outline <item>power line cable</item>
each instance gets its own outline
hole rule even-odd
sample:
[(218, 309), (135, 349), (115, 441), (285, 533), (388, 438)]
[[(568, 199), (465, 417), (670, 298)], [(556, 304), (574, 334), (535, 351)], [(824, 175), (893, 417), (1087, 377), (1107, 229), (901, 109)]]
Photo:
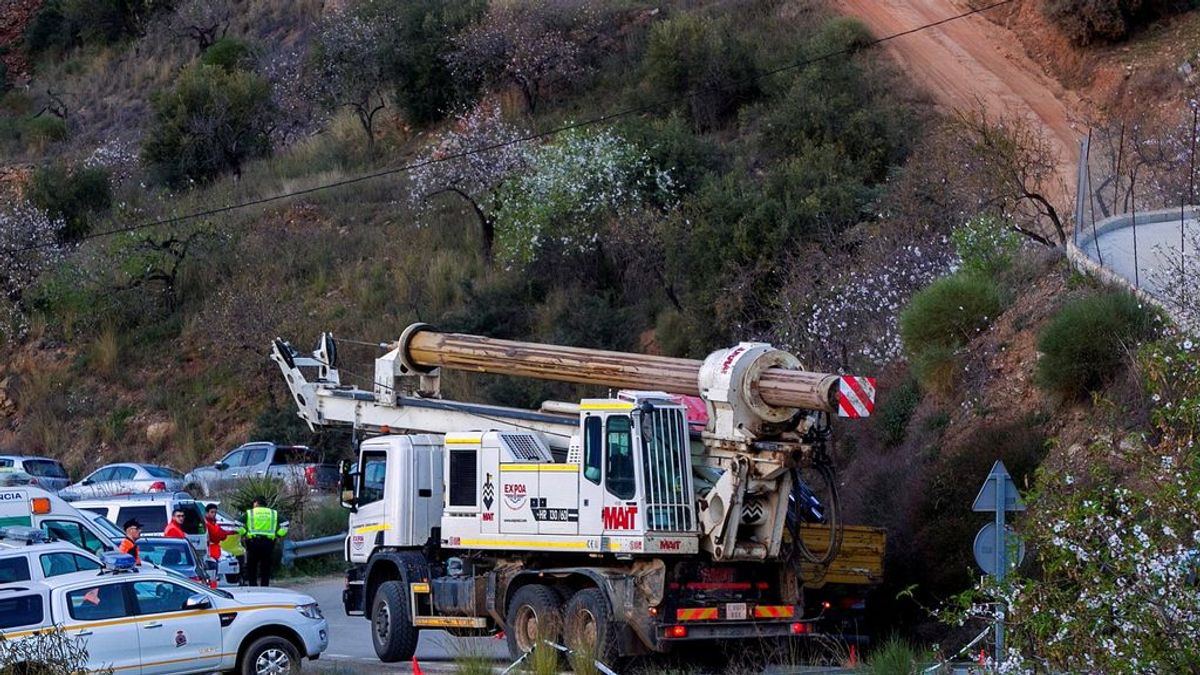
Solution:
[[(571, 123), (497, 143), (369, 173), (337, 181), (219, 207), (159, 219), (89, 234), (79, 238), (79, 242), (152, 228), (233, 211), (354, 184), (386, 176), (410, 171), (433, 164), (450, 161), (556, 135), (568, 131), (598, 124), (656, 109), (706, 93), (730, 89), (781, 73), (802, 68), (839, 56), (852, 54), (859, 50), (923, 31), (1015, 2), (1017, 0), (999, 0), (993, 3), (906, 30), (868, 41), (862, 44), (833, 51), (805, 60), (768, 70), (729, 84), (695, 89), (684, 94), (609, 113), (582, 121)], [(2, 250), (1, 254), (10, 255), (48, 247), (53, 244), (35, 244), (24, 247)]]

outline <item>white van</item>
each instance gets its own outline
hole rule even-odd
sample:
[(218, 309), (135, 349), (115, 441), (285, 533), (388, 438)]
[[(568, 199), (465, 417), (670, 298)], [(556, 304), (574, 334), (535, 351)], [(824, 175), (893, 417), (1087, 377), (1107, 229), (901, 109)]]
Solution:
[(29, 486), (0, 488), (0, 527), (11, 526), (35, 527), (44, 531), (57, 540), (69, 542), (98, 555), (103, 552), (116, 550), (119, 541), (125, 534), (99, 514), (81, 511), (57, 496), (37, 487)]

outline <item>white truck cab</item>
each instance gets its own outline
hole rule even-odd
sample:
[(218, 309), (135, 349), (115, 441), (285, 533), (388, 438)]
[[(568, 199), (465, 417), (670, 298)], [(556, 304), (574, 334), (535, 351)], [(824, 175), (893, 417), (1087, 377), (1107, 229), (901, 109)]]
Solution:
[(328, 626), (316, 602), (309, 596), (282, 589), (261, 589), (233, 593), (207, 588), (162, 571), (134, 567), (131, 555), (106, 553), (104, 569), (72, 573), (36, 582), (0, 586), (0, 634), (5, 642), (36, 638), (48, 628), (59, 628), (65, 638), (82, 640), (87, 651), (89, 669), (110, 668), (117, 672), (139, 671), (146, 674), (230, 671), (248, 675), (297, 672), (302, 658), (316, 659), (328, 647)]

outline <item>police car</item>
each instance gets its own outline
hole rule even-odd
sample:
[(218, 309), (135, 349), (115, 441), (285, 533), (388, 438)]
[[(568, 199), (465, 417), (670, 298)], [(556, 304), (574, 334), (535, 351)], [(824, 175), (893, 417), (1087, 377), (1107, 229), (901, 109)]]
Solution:
[(49, 628), (60, 628), (65, 638), (83, 640), (89, 668), (152, 674), (230, 671), (248, 675), (270, 675), (299, 672), (302, 658), (316, 659), (328, 647), (328, 625), (312, 597), (283, 589), (248, 589), (231, 592), (207, 588), (163, 571), (136, 568), (130, 555), (105, 553), (101, 570), (83, 571), (47, 578), (40, 582), (13, 583), (0, 586), (0, 644), (35, 638)]

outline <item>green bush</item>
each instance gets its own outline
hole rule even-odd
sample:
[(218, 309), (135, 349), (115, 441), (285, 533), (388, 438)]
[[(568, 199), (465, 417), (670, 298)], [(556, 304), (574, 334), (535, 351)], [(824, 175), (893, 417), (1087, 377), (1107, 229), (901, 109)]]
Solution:
[(995, 276), (1011, 268), (1021, 242), (1019, 235), (1011, 229), (1010, 224), (1004, 220), (990, 215), (980, 215), (955, 228), (950, 235), (956, 251), (961, 259), (964, 270), (991, 276)]
[(1110, 291), (1070, 302), (1059, 311), (1039, 335), (1038, 348), (1042, 355), (1037, 365), (1037, 380), (1042, 387), (1067, 399), (1078, 399), (1106, 384), (1124, 367), (1127, 359), (1126, 352), (1134, 347), (1135, 343), (1152, 338), (1157, 333), (1155, 312), (1145, 306), (1135, 296), (1123, 291)]
[(38, 169), (33, 173), (27, 196), (30, 202), (47, 213), (50, 218), (62, 220), (63, 225), (59, 235), (64, 242), (76, 241), (90, 232), (93, 218), (110, 210), (112, 196), (108, 172), (101, 168), (90, 168), (79, 166), (68, 168), (57, 164)]
[(382, 0), (364, 6), (363, 10), (369, 19), (373, 14), (386, 13), (397, 20), (398, 30), (388, 35), (389, 46), (385, 51), (385, 74), (395, 87), (395, 100), (411, 123), (426, 124), (443, 118), (474, 94), (473, 84), (455, 78), (448, 64), (448, 57), (455, 48), (453, 37), (482, 15), (487, 3), (477, 0)]
[(1077, 44), (1086, 45), (1097, 42), (1112, 42), (1122, 40), (1133, 30), (1160, 17), (1194, 8), (1197, 3), (1193, 0), (1046, 0), (1043, 9), (1046, 16)]
[(740, 105), (754, 98), (759, 93), (752, 50), (733, 30), (733, 20), (725, 18), (715, 19), (695, 13), (677, 15), (654, 26), (649, 37), (643, 64), (644, 82), (656, 98), (690, 96), (682, 103), (695, 129), (708, 130), (722, 127), (736, 112)]
[(176, 188), (187, 186), (191, 182), (204, 183), (228, 170), (239, 176), (245, 160), (268, 154), (270, 148), (269, 131), (276, 111), (271, 100), (269, 83), (263, 77), (244, 71), (228, 72), (222, 68), (200, 64), (184, 71), (173, 89), (156, 93), (151, 99), (154, 116), (142, 148), (142, 158), (156, 180)]
[(247, 43), (232, 37), (224, 37), (217, 40), (204, 51), (200, 58), (200, 62), (204, 65), (218, 67), (227, 72), (238, 70), (249, 70), (253, 67), (254, 58), (252, 50)]
[(880, 430), (880, 434), (885, 446), (892, 447), (899, 445), (904, 440), (909, 422), (922, 397), (916, 378), (908, 377), (898, 386), (884, 393), (873, 416)]
[(960, 273), (939, 280), (914, 295), (900, 316), (900, 333), (906, 352), (911, 356), (920, 354), (933, 347), (956, 347), (964, 345), (989, 326), (1005, 306), (1004, 297), (994, 281), (980, 276)]
[(23, 40), (26, 51), (32, 55), (53, 51), (65, 51), (75, 44), (77, 38), (75, 28), (67, 18), (63, 10), (62, 0), (47, 0), (33, 17), (26, 27)]
[(65, 139), (67, 135), (67, 126), (65, 121), (61, 118), (48, 115), (42, 115), (30, 118), (23, 123), (22, 135), (27, 142), (40, 145)]

